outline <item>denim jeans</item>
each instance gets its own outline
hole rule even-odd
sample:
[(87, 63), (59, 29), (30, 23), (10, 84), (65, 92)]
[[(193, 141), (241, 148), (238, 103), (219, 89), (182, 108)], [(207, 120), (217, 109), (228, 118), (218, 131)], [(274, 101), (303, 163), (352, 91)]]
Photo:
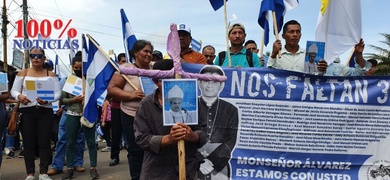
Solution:
[[(52, 164), (52, 168), (58, 170), (63, 170), (63, 166), (65, 161), (66, 148), (67, 144), (67, 136), (66, 123), (65, 125), (66, 119), (66, 111), (64, 111), (62, 115), (59, 123), (58, 140), (56, 145), (56, 149), (54, 158)], [(78, 132), (76, 148), (75, 152), (74, 167), (81, 166), (83, 166), (83, 158), (85, 147), (85, 138), (82, 127), (81, 129), (80, 127), (80, 131)]]
[(129, 167), (131, 178), (133, 180), (139, 180), (142, 167), (144, 152), (136, 143), (135, 141), (134, 128), (133, 124), (134, 120), (134, 117), (128, 115), (122, 111), (121, 114), (121, 118), (123, 129), (128, 141), (128, 150), (127, 148), (128, 153), (127, 155)]
[(76, 166), (75, 165), (75, 149), (77, 142), (77, 136), (80, 129), (83, 129), (85, 136), (88, 148), (90, 162), (90, 166), (92, 167), (96, 167), (97, 165), (97, 148), (95, 143), (96, 137), (95, 135), (96, 131), (96, 124), (91, 128), (86, 127), (81, 125), (80, 120), (81, 116), (77, 116), (67, 115), (66, 120), (66, 126), (68, 134), (67, 135), (67, 141), (68, 141), (66, 149), (66, 158), (67, 166), (68, 168)]

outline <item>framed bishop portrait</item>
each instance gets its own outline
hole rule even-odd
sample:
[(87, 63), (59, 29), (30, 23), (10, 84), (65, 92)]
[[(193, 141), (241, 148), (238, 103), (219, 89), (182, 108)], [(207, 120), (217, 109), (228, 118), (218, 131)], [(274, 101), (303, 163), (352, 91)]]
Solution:
[(198, 87), (196, 79), (162, 79), (163, 111), (163, 126), (171, 126), (179, 122), (184, 123), (188, 125), (198, 125), (198, 97)]

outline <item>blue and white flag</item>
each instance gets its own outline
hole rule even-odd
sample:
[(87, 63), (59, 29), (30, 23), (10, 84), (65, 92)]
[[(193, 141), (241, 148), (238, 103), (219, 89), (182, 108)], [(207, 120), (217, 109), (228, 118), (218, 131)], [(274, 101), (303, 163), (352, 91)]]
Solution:
[[(69, 58), (70, 66), (72, 63), (72, 61), (76, 53), (74, 49), (70, 49), (69, 52)], [(71, 40), (69, 36), (68, 35), (67, 42), (69, 42), (70, 45), (71, 41)]]
[(201, 42), (198, 41), (194, 39), (192, 39), (191, 44), (192, 49), (197, 52), (201, 52), (200, 51), (202, 47)]
[(131, 26), (123, 9), (120, 10), (121, 16), (122, 26), (123, 38), (125, 51), (127, 63), (129, 63), (131, 60), (129, 55), (129, 51), (132, 49), (133, 45), (137, 40), (135, 36), (133, 31), (132, 30)]
[(53, 112), (55, 115), (56, 113), (59, 109), (59, 101), (57, 100), (58, 101), (52, 102), (52, 106)]
[(84, 121), (82, 121), (83, 125), (91, 128), (98, 118), (98, 110), (97, 106), (98, 104), (98, 100), (107, 89), (110, 80), (115, 70), (114, 66), (110, 63), (111, 59), (107, 58), (108, 56), (103, 53), (106, 53), (102, 51), (89, 39), (88, 63), (88, 67), (86, 73), (86, 88), (84, 100), (85, 100), (84, 105)]
[[(216, 11), (224, 5), (224, 0), (209, 0), (212, 7), (213, 7), (214, 11)], [(227, 2), (228, 0), (225, 1)]]
[(356, 63), (355, 61), (356, 55), (356, 53), (354, 52), (349, 59), (347, 65), (350, 67), (355, 67)]
[(38, 33), (38, 37), (37, 35), (38, 40), (43, 41), (47, 41), (51, 40), (50, 36), (46, 37), (47, 38), (43, 37), (41, 33)]
[(105, 91), (104, 92), (98, 99), (97, 102), (98, 106), (101, 106), (101, 108), (103, 104), (107, 95), (107, 90)]
[(280, 32), (282, 28), (284, 20), (284, 16), (286, 11), (294, 8), (299, 4), (298, 0), (263, 0), (261, 3), (259, 15), (258, 19), (258, 23), (264, 30), (264, 43), (266, 47), (269, 42), (269, 24), (268, 11), (274, 11), (276, 15), (276, 19), (278, 30), (278, 32)]
[(0, 93), (5, 92), (9, 91), (8, 90), (8, 80), (7, 73), (0, 72)]
[(82, 55), (83, 67), (82, 65), (83, 69), (83, 75), (85, 76), (90, 63), (88, 63), (88, 48), (85, 36), (86, 35), (82, 34)]
[(36, 91), (37, 93), (37, 97), (44, 101), (54, 101), (54, 91), (52, 90), (38, 90)]
[(59, 80), (60, 81), (62, 77), (61, 76), (61, 75), (58, 62), (59, 57), (56, 53), (56, 57), (54, 67), (54, 72), (58, 78)]

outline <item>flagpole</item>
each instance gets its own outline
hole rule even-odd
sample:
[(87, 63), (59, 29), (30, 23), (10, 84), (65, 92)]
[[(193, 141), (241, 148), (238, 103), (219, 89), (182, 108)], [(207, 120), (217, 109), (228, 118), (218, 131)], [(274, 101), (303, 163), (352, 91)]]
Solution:
[[(82, 73), (82, 95), (86, 96), (85, 95), (86, 86), (86, 82), (85, 78), (84, 73)], [(83, 59), (83, 58), (87, 56), (82, 55), (82, 62), (81, 70), (82, 71), (80, 72), (84, 72), (84, 68), (83, 64), (84, 64), (83, 62), (88, 61), (88, 60)], [(85, 99), (83, 97), (82, 102), (82, 114), (84, 115), (85, 106), (84, 108)], [(84, 43), (85, 41), (83, 40), (82, 42), (82, 46), (80, 47), (84, 48), (86, 45)], [(82, 34), (82, 38), (85, 39), (84, 36), (84, 34)], [(73, 72), (72, 65), (72, 61), (71, 64), (71, 69)], [(72, 75), (72, 72), (71, 73)], [(80, 120), (81, 122), (81, 119)]]
[[(279, 36), (278, 31), (279, 31), (277, 25), (276, 19), (276, 15), (275, 11), (272, 11), (273, 19), (273, 23), (274, 29), (276, 40), (279, 40)], [(281, 52), (279, 49), (278, 53), (279, 59), (281, 56)]]
[(264, 44), (265, 33), (264, 28), (262, 32), (262, 37), (260, 49), (260, 58), (264, 57), (263, 56)]
[[(186, 170), (185, 153), (186, 155), (185, 148), (185, 144), (184, 140), (180, 140), (176, 143), (178, 143), (178, 149), (179, 167), (179, 180), (186, 180)], [(175, 72), (175, 79), (181, 79), (181, 74), (176, 74)]]
[(227, 15), (226, 0), (224, 0), (224, 14), (225, 26), (226, 40), (227, 52), (226, 50), (227, 54), (227, 55), (229, 67), (233, 66), (232, 65), (230, 54), (229, 46), (229, 42), (228, 35), (229, 37), (228, 30), (229, 26), (228, 24)]
[[(351, 58), (353, 55), (355, 51), (355, 47), (353, 47), (347, 61), (346, 60), (346, 64), (345, 65), (349, 67), (349, 63), (351, 59)], [(333, 59), (332, 63), (334, 61)]]
[(261, 60), (263, 57), (264, 45), (265, 31), (263, 28), (262, 35), (262, 39), (260, 45), (260, 53), (259, 58), (260, 64), (262, 64), (262, 65), (262, 66), (266, 66), (267, 65), (263, 63), (263, 64), (262, 63), (262, 60)]
[[(102, 52), (102, 53), (108, 62), (111, 63), (112, 66), (120, 73), (120, 71), (116, 64), (114, 62), (113, 63), (111, 59), (102, 49), (94, 40), (89, 34), (86, 34), (86, 35), (93, 44), (97, 47), (100, 52)], [(131, 85), (134, 90), (138, 90), (138, 89), (130, 80), (126, 75), (122, 74), (119, 74)]]

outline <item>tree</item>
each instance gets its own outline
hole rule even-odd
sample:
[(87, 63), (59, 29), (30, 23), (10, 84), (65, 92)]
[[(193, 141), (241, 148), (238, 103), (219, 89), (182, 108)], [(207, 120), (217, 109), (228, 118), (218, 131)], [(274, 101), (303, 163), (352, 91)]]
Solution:
[(381, 33), (381, 35), (385, 37), (385, 40), (379, 42), (383, 44), (383, 46), (368, 45), (371, 48), (378, 52), (376, 53), (365, 53), (365, 56), (366, 58), (375, 59), (378, 61), (378, 64), (376, 68), (375, 75), (390, 75), (390, 34), (385, 33)]

